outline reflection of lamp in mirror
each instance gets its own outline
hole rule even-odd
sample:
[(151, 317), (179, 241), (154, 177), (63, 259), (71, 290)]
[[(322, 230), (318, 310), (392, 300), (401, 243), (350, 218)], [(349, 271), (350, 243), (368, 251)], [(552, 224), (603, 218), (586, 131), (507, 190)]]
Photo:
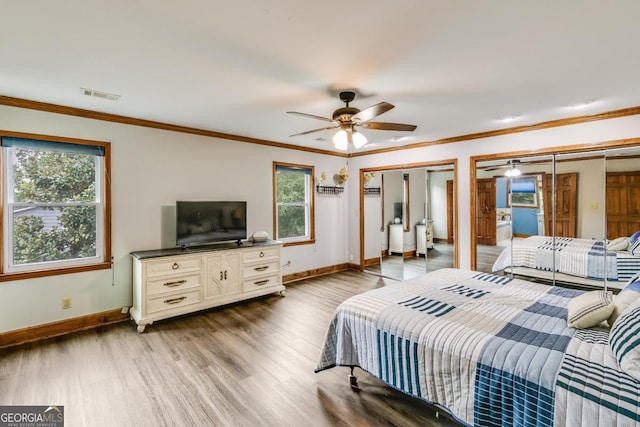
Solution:
[(516, 177), (521, 175), (521, 171), (518, 169), (516, 165), (521, 162), (518, 160), (510, 160), (506, 163), (509, 167), (509, 168), (504, 174), (505, 176), (510, 177)]

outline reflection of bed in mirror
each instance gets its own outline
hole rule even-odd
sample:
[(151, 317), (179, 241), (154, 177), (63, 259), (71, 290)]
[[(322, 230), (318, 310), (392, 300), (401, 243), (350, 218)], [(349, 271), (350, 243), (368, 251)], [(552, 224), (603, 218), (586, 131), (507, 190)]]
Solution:
[(607, 288), (616, 289), (622, 289), (629, 279), (640, 270), (640, 257), (625, 250), (621, 251), (607, 250), (604, 240), (598, 240), (558, 237), (554, 238), (545, 236), (532, 236), (521, 240), (514, 240), (511, 248), (506, 248), (500, 255), (493, 265), (492, 271), (518, 275), (545, 281), (550, 281), (588, 287), (602, 288), (606, 279)]

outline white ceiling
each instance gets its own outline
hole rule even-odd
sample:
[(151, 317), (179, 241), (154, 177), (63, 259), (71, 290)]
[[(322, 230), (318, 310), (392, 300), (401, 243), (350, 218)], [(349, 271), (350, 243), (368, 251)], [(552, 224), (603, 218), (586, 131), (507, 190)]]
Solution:
[[(125, 0), (0, 0), (0, 95), (45, 102), (319, 149), (333, 149), (328, 130), (294, 138), (288, 135), (326, 126), (322, 121), (286, 114), (290, 110), (326, 117), (343, 105), (336, 96), (339, 89), (356, 89), (362, 94), (351, 105), (361, 109), (385, 100), (396, 107), (373, 120), (416, 124), (416, 132), (362, 131), (371, 142), (363, 150), (397, 146), (563, 118), (591, 114), (640, 105), (640, 24), (640, 0), (534, 0), (524, 1), (502, 0), (340, 0), (310, 1), (290, 0), (176, 1)], [(110, 101), (82, 95), (81, 87), (121, 95), (120, 101)], [(579, 111), (569, 105), (587, 100), (594, 102)], [(511, 115), (520, 116), (508, 124), (498, 119)]]

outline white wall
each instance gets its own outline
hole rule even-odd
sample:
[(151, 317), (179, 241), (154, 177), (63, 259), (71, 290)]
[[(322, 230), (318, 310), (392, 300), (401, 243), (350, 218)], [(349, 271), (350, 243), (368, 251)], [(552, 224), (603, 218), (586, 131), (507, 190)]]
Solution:
[(447, 206), (446, 204), (447, 200), (446, 185), (447, 181), (453, 179), (453, 171), (448, 171), (438, 172), (434, 171), (430, 171), (428, 180), (429, 184), (430, 213), (430, 217), (433, 221), (434, 231), (434, 238), (447, 240)]
[[(273, 236), (272, 181), (272, 161), (314, 165), (317, 177), (324, 170), (330, 178), (346, 163), (346, 159), (338, 157), (126, 125), (4, 106), (0, 106), (0, 129), (21, 132), (106, 141), (110, 141), (112, 150), (112, 246), (114, 269), (0, 283), (0, 332), (116, 309), (132, 304), (131, 251), (160, 248), (166, 244), (167, 236), (163, 229), (163, 212), (173, 207), (176, 200), (246, 200), (248, 204), (248, 233), (265, 229)], [(341, 196), (315, 197), (316, 244), (283, 248), (283, 264), (290, 259), (291, 265), (283, 269), (284, 275), (347, 262), (347, 201), (349, 194), (348, 188)], [(62, 310), (61, 299), (72, 297), (72, 309)]]
[[(534, 152), (540, 149), (557, 146), (566, 146), (601, 143), (607, 141), (640, 137), (640, 115), (590, 122), (580, 124), (471, 140), (457, 143), (433, 145), (414, 149), (354, 157), (348, 160), (352, 175), (362, 168), (436, 161), (454, 158), (458, 158), (458, 177), (457, 181), (458, 197), (458, 222), (459, 266), (463, 268), (469, 268), (471, 263), (470, 234), (471, 213), (470, 202), (470, 157), (475, 156), (507, 152)], [(349, 253), (354, 255), (355, 259), (359, 259), (359, 228), (358, 219), (351, 216), (348, 227), (349, 235)], [(359, 198), (352, 197), (348, 199), (349, 211), (358, 211)], [(353, 181), (349, 183), (349, 193), (358, 193), (357, 182)]]
[[(365, 239), (365, 248), (364, 246), (365, 259), (379, 258), (383, 250), (387, 249), (388, 243), (384, 236), (386, 236), (386, 230), (383, 235), (380, 231), (383, 222), (381, 205), (383, 197), (379, 194), (365, 195), (364, 200), (364, 209), (365, 213), (364, 218), (364, 232), (365, 236), (379, 236), (379, 238), (373, 239)], [(383, 173), (377, 172), (374, 177), (371, 177), (368, 186), (372, 188), (377, 187), (381, 187)], [(349, 259), (353, 262), (358, 262), (358, 259)], [(356, 210), (356, 214), (360, 213)], [(384, 226), (382, 229), (385, 230)]]
[[(267, 230), (272, 234), (272, 162), (277, 161), (314, 165), (317, 177), (324, 170), (330, 178), (347, 162), (344, 158), (152, 129), (4, 106), (0, 106), (0, 129), (23, 132), (108, 141), (112, 142), (112, 242), (114, 269), (0, 283), (0, 332), (114, 309), (132, 304), (130, 251), (158, 248), (163, 244), (162, 213), (178, 199), (227, 199), (248, 200), (248, 231)], [(509, 151), (534, 151), (541, 148), (594, 143), (640, 136), (640, 116), (627, 117), (542, 130), (351, 158), (348, 163), (351, 176), (342, 195), (329, 197), (316, 197), (316, 244), (283, 248), (283, 261), (291, 260), (291, 266), (283, 269), (284, 275), (348, 262), (350, 256), (359, 261), (359, 169), (458, 158), (458, 241), (460, 245), (460, 268), (470, 267), (470, 172), (469, 161), (471, 156)], [(72, 297), (73, 309), (61, 310), (61, 298)]]

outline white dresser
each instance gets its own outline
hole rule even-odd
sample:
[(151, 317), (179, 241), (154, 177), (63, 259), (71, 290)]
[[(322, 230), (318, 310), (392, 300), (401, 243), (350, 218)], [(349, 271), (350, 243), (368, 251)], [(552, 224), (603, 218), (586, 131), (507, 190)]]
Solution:
[(146, 326), (151, 324), (155, 321), (272, 293), (284, 294), (285, 288), (282, 284), (280, 253), (283, 242), (275, 241), (268, 241), (263, 243), (226, 244), (214, 245), (184, 249), (179, 248), (132, 252), (133, 262), (133, 305), (130, 311), (130, 316), (138, 326), (138, 332), (143, 332)]
[(416, 224), (416, 256), (422, 255), (426, 255), (428, 249), (434, 248), (433, 221), (429, 220), (424, 224)]
[(404, 231), (403, 224), (390, 224), (388, 228), (388, 236), (389, 240), (388, 245), (388, 252), (390, 256), (393, 253), (403, 255), (404, 251), (404, 246), (403, 241)]

